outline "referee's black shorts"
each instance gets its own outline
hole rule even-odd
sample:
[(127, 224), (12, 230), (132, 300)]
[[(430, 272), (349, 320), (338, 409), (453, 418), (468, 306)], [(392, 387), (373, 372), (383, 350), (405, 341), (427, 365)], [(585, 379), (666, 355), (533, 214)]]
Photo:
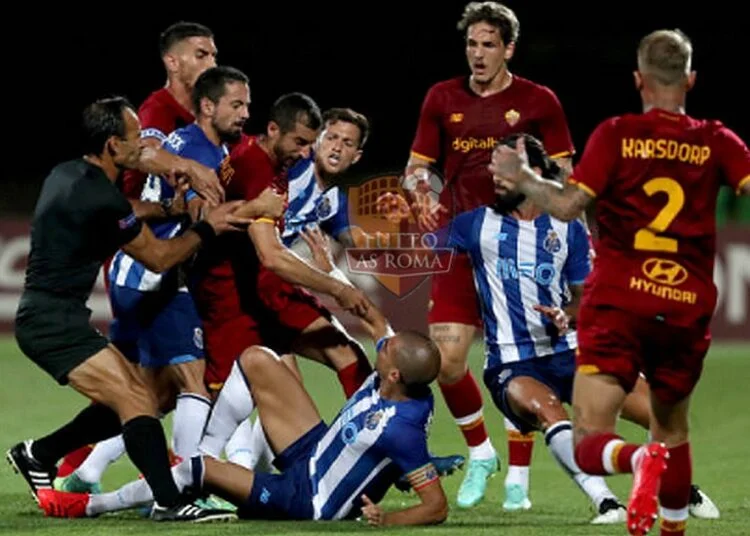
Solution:
[(110, 343), (100, 332), (91, 326), (90, 321), (91, 312), (81, 300), (41, 291), (27, 289), (22, 296), (16, 316), (15, 335), (19, 346), (26, 356), (54, 378), (61, 385), (68, 384), (68, 373), (106, 347)]

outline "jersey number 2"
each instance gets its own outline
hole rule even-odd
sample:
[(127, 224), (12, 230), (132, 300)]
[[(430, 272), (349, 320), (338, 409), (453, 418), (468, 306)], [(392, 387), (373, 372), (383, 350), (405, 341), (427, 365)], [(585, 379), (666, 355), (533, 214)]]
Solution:
[(678, 251), (678, 243), (676, 239), (661, 237), (656, 234), (665, 231), (675, 218), (684, 205), (685, 199), (684, 191), (679, 183), (672, 178), (664, 177), (658, 177), (650, 180), (643, 185), (644, 190), (649, 197), (659, 192), (665, 192), (668, 196), (666, 204), (648, 226), (637, 231), (634, 240), (634, 248), (638, 250), (655, 251), (663, 251), (675, 253)]

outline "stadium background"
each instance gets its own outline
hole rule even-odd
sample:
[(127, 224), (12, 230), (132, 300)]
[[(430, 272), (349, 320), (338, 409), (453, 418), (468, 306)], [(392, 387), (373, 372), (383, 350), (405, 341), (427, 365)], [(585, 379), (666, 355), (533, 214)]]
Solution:
[[(347, 180), (353, 184), (404, 166), (424, 93), (433, 82), (466, 72), (461, 37), (454, 27), (465, 2), (329, 2), (306, 5), (274, 4), (223, 4), (183, 10), (164, 3), (169, 16), (157, 12), (163, 5), (108, 5), (94, 9), (71, 5), (14, 5), (4, 28), (8, 32), (4, 60), (6, 145), (0, 199), (0, 379), (0, 442), (4, 449), (21, 439), (43, 435), (80, 410), (85, 401), (70, 389), (60, 388), (20, 353), (12, 336), (12, 321), (23, 280), (29, 220), (44, 176), (58, 161), (77, 156), (76, 133), (81, 106), (106, 93), (124, 93), (136, 104), (165, 81), (156, 46), (159, 31), (177, 19), (199, 20), (215, 30), (221, 63), (240, 67), (250, 75), (253, 101), (248, 133), (264, 128), (266, 111), (275, 98), (287, 91), (305, 91), (323, 107), (350, 106), (369, 115), (374, 129), (364, 157)], [(509, 1), (521, 20), (521, 41), (511, 71), (553, 87), (561, 99), (579, 152), (596, 123), (610, 115), (640, 109), (632, 78), (637, 41), (644, 33), (660, 27), (680, 27), (694, 40), (698, 84), (687, 100), (690, 114), (719, 118), (750, 142), (750, 120), (746, 85), (742, 80), (748, 51), (739, 4), (636, 1), (627, 3), (537, 2)], [(691, 522), (691, 534), (746, 535), (750, 501), (747, 459), (747, 379), (750, 375), (750, 210), (732, 203), (727, 191), (721, 203), (718, 283), (723, 292), (714, 330), (717, 336), (693, 404), (691, 423), (695, 479), (721, 507), (722, 519), (715, 522)], [(491, 481), (486, 500), (472, 511), (451, 510), (448, 525), (436, 529), (388, 531), (395, 534), (490, 535), (623, 534), (623, 528), (586, 526), (593, 514), (587, 502), (551, 458), (539, 436), (531, 472), (532, 512), (509, 514), (501, 511), (503, 472)], [(349, 524), (261, 523), (214, 527), (165, 527), (139, 522), (137, 513), (78, 522), (43, 519), (26, 492), (25, 484), (4, 465), (0, 467), (0, 534), (68, 535), (93, 534), (247, 534), (318, 535), (365, 530)], [(374, 281), (365, 279), (398, 327), (419, 326), (425, 318), (427, 281), (402, 300)], [(302, 363), (304, 380), (325, 419), (333, 415), (343, 401), (334, 375), (319, 366)], [(464, 452), (464, 444), (439, 394), (429, 446), (435, 453)], [(488, 427), (505, 466), (507, 456), (502, 420), (490, 403), (484, 410)], [(129, 460), (123, 459), (103, 476), (107, 491), (137, 476)], [(103, 325), (109, 310), (100, 288), (91, 301), (96, 316)], [(413, 504), (415, 499), (393, 491), (384, 501), (387, 509)], [(477, 343), (470, 356), (471, 368), (481, 378), (482, 348)], [(443, 481), (452, 505), (463, 473)], [(630, 478), (624, 477), (609, 481), (621, 498), (626, 499)], [(645, 433), (625, 423), (620, 430), (627, 438), (642, 442)]]
[[(251, 118), (245, 130), (251, 133), (264, 129), (269, 105), (284, 92), (301, 91), (313, 96), (322, 108), (347, 105), (368, 115), (373, 129), (363, 157), (345, 180), (351, 184), (404, 168), (423, 96), (432, 83), (466, 72), (462, 37), (455, 27), (465, 2), (450, 1), (435, 5), (421, 2), (344, 3), (304, 4), (290, 8), (269, 4), (257, 9), (175, 10), (173, 15), (147, 12), (143, 5), (105, 15), (48, 11), (42, 19), (22, 5), (16, 17), (34, 22), (15, 36), (7, 56), (12, 105), (5, 109), (6, 129), (14, 141), (4, 163), (0, 204), (0, 329), (10, 330), (23, 277), (29, 219), (44, 177), (55, 163), (76, 156), (80, 108), (92, 99), (110, 93), (126, 94), (136, 105), (165, 81), (157, 47), (158, 34), (175, 19), (199, 20), (214, 29), (220, 63), (236, 66), (250, 75), (252, 99)], [(698, 72), (698, 83), (688, 99), (689, 114), (720, 118), (746, 140), (750, 140), (750, 117), (745, 84), (740, 82), (737, 54), (743, 52), (739, 35), (745, 24), (728, 2), (717, 2), (693, 9), (676, 2), (631, 2), (617, 9), (592, 4), (510, 1), (521, 22), (520, 42), (510, 70), (551, 87), (561, 99), (579, 155), (594, 125), (611, 115), (640, 109), (632, 77), (638, 40), (644, 33), (660, 27), (680, 27), (695, 43), (694, 67)], [(717, 279), (723, 295), (717, 314), (717, 337), (750, 338), (747, 327), (750, 302), (750, 199), (736, 200), (727, 189), (720, 200), (718, 220), (721, 227)], [(429, 284), (422, 284), (406, 297), (399, 298), (370, 278), (360, 279), (394, 318), (395, 325), (422, 328)], [(91, 302), (96, 320), (105, 321), (109, 312), (100, 285)]]

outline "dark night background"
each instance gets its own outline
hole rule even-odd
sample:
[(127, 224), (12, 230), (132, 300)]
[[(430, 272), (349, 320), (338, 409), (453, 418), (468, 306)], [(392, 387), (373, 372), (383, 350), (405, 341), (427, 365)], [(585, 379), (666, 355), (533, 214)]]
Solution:
[[(77, 129), (80, 110), (88, 101), (109, 93), (124, 94), (137, 104), (166, 81), (156, 45), (160, 31), (176, 20), (195, 20), (214, 29), (220, 63), (239, 67), (250, 76), (252, 101), (248, 133), (264, 129), (266, 109), (280, 94), (291, 91), (308, 92), (322, 108), (347, 105), (369, 116), (373, 130), (362, 161), (355, 167), (353, 179), (381, 171), (398, 169), (406, 162), (422, 99), (431, 83), (467, 72), (462, 37), (455, 27), (466, 2), (401, 2), (296, 3), (231, 3), (193, 4), (197, 9), (177, 9), (171, 4), (96, 4), (93, 9), (29, 6), (4, 19), (9, 38), (5, 43), (6, 64), (4, 102), (6, 141), (0, 215), (30, 215), (46, 172), (59, 161), (78, 156)], [(745, 37), (747, 22), (738, 3), (653, 2), (575, 2), (507, 1), (520, 18), (521, 35), (510, 71), (551, 87), (562, 101), (579, 155), (592, 128), (605, 117), (641, 108), (632, 77), (638, 39), (653, 29), (679, 27), (693, 40), (698, 83), (688, 98), (688, 114), (720, 119), (750, 143), (747, 71), (750, 48)]]

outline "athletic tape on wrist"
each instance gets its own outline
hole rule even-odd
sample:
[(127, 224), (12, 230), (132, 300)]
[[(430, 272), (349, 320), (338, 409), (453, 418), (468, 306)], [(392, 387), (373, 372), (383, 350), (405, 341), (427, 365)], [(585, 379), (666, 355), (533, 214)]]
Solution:
[(386, 325), (386, 334), (377, 341), (375, 346), (377, 352), (380, 352), (383, 348), (387, 340), (395, 336), (395, 332), (390, 325)]
[(354, 285), (350, 282), (346, 276), (338, 267), (334, 267), (329, 273), (330, 276), (350, 286), (354, 287)]

